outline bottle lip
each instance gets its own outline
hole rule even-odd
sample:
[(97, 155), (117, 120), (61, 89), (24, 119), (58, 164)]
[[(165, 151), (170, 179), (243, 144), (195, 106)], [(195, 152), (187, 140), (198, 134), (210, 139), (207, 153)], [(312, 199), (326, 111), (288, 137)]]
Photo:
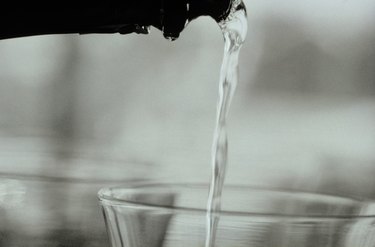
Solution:
[(178, 38), (180, 34), (183, 30), (188, 22), (192, 20), (201, 16), (210, 16), (217, 22), (224, 20), (229, 14), (232, 6), (233, 0), (161, 0), (160, 11), (160, 24), (156, 25), (156, 27), (162, 30), (164, 37), (173, 41)]

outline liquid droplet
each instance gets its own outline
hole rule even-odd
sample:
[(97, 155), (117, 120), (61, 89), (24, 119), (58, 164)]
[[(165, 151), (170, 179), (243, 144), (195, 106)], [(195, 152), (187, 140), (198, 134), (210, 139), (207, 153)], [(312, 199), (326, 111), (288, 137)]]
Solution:
[(164, 32), (164, 36), (167, 40), (172, 41), (174, 41), (178, 39), (179, 36), (178, 35), (166, 34)]

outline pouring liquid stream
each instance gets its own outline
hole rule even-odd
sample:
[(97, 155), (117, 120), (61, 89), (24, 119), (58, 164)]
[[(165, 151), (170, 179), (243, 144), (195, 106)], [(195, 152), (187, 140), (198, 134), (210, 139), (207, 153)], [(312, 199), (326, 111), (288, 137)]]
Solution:
[(241, 0), (234, 0), (232, 4), (230, 12), (227, 18), (219, 23), (224, 39), (224, 53), (222, 65), (220, 73), (219, 90), (219, 95), (217, 105), (217, 109), (216, 124), (212, 148), (212, 174), (207, 206), (206, 240), (205, 247), (214, 247), (215, 243), (217, 227), (219, 222), (219, 213), (221, 209), (221, 198), (224, 182), (227, 165), (228, 146), (226, 122), (230, 106), (238, 81), (238, 62), (240, 49), (245, 39), (247, 31), (247, 25), (246, 10), (245, 6)]

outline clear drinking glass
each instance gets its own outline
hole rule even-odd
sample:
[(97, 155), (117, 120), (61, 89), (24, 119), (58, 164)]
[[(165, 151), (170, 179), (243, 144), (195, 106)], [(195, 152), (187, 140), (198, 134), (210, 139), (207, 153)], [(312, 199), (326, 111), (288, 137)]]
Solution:
[[(225, 186), (222, 198), (222, 206), (215, 244), (216, 247), (342, 247), (375, 247), (375, 217), (372, 213), (373, 204), (369, 201), (332, 195), (274, 189), (266, 189), (241, 186)], [(174, 184), (135, 184), (127, 187), (105, 188), (98, 193), (103, 212), (111, 247), (205, 247), (207, 214), (205, 210), (207, 202), (208, 186), (202, 185)]]

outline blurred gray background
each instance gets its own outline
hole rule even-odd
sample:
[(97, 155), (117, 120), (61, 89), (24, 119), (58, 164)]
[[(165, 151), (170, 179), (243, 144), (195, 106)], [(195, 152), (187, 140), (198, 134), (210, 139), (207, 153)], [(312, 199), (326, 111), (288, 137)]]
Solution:
[[(54, 225), (57, 232), (77, 219), (71, 212), (86, 207), (97, 207), (95, 193), (103, 185), (143, 179), (154, 179), (166, 181), (194, 181), (207, 182), (210, 177), (210, 153), (214, 126), (219, 74), (224, 42), (218, 27), (210, 18), (201, 18), (189, 24), (178, 41), (172, 43), (165, 40), (157, 29), (153, 29), (150, 35), (62, 35), (24, 38), (0, 41), (0, 173), (2, 177), (0, 188), (0, 200), (7, 205), (21, 205), (26, 202), (35, 209), (28, 217), (18, 221), (13, 218), (25, 209), (10, 212), (5, 205), (0, 216), (14, 225), (9, 232), (22, 226), (27, 237), (46, 234), (43, 225)], [(247, 1), (249, 30), (240, 58), (240, 80), (229, 118), (229, 164), (226, 182), (276, 186), (375, 197), (375, 46), (375, 2), (371, 0), (334, 0), (326, 1), (274, 0), (270, 1)], [(81, 226), (80, 231), (87, 231), (92, 239), (92, 229), (86, 229), (91, 216), (79, 220)], [(34, 229), (35, 222), (40, 222), (40, 229)], [(3, 233), (9, 240), (14, 233)], [(55, 246), (85, 246), (61, 244)]]

